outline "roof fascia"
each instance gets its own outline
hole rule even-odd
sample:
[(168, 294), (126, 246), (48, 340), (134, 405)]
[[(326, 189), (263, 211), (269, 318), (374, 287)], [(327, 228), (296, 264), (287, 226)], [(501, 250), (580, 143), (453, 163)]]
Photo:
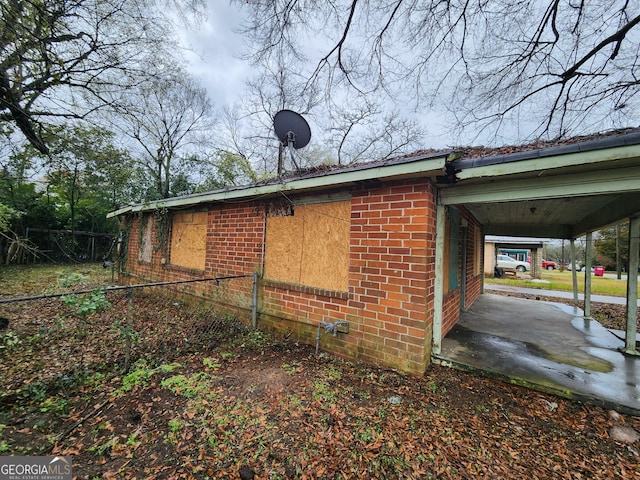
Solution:
[(440, 201), (444, 205), (452, 205), (466, 203), (484, 203), (527, 200), (616, 193), (621, 192), (640, 192), (640, 166), (633, 166), (592, 172), (587, 172), (576, 175), (545, 177), (537, 178), (534, 182), (530, 179), (508, 180), (491, 182), (489, 189), (486, 183), (480, 183), (467, 185), (455, 184), (447, 188), (439, 188)]
[(127, 206), (107, 214), (107, 219), (129, 213), (146, 211), (164, 208), (175, 208), (193, 206), (206, 203), (225, 202), (231, 202), (271, 196), (280, 193), (302, 192), (349, 185), (371, 180), (389, 180), (430, 176), (442, 174), (449, 156), (449, 152), (443, 152), (441, 156), (387, 165), (383, 164), (346, 171), (330, 173), (307, 178), (284, 179), (280, 182), (262, 185), (254, 185), (235, 189), (211, 192), (200, 195), (180, 197), (159, 200), (136, 205)]
[[(640, 157), (640, 145), (629, 145), (609, 148), (534, 158), (530, 159), (506, 161), (488, 165), (463, 167), (456, 175), (457, 180), (487, 177), (492, 177), (522, 173), (540, 171), (564, 167), (598, 163), (629, 158)], [(509, 156), (505, 154), (505, 160)]]

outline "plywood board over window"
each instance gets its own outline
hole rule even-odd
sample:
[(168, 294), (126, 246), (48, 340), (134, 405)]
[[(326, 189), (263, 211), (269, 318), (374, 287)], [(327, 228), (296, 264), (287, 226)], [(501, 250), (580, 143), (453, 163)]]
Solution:
[(206, 252), (207, 218), (209, 213), (205, 212), (183, 212), (173, 214), (171, 222), (170, 263), (177, 266), (200, 270), (204, 270), (205, 266)]
[(292, 215), (267, 217), (265, 260), (265, 277), (272, 280), (338, 291), (348, 291), (348, 274), (350, 215), (351, 207), (350, 201), (336, 201), (332, 202), (298, 205), (293, 208)]
[(138, 261), (146, 263), (151, 263), (152, 261), (153, 246), (152, 241), (152, 235), (155, 223), (153, 215), (146, 215), (140, 219), (140, 244), (138, 252)]

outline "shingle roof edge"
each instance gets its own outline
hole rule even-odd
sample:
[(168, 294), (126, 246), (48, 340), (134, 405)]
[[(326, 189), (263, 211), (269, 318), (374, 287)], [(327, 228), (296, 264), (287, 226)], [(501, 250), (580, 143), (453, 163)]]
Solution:
[(636, 129), (632, 132), (618, 135), (612, 135), (590, 140), (561, 145), (557, 145), (553, 146), (498, 155), (492, 155), (484, 157), (462, 157), (455, 161), (456, 168), (462, 169), (501, 164), (539, 158), (611, 148), (625, 146), (636, 145), (640, 144), (640, 129)]

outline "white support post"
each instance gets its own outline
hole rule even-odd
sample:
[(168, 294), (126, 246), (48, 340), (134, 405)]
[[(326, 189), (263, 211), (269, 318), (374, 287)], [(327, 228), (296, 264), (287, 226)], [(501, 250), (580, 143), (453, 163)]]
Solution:
[(591, 317), (591, 259), (593, 255), (593, 235), (591, 231), (586, 234), (585, 263), (584, 292), (584, 317)]
[(434, 301), (432, 353), (437, 354), (441, 353), (442, 339), (443, 313), (444, 277), (445, 230), (446, 220), (446, 207), (437, 204), (436, 227), (436, 245), (435, 258)]
[(640, 355), (636, 347), (637, 337), (637, 305), (638, 297), (637, 293), (638, 287), (639, 252), (640, 248), (640, 216), (630, 218), (629, 227), (629, 265), (627, 277), (627, 295), (626, 318), (626, 327), (625, 346), (624, 353), (632, 355)]
[(579, 303), (578, 292), (577, 274), (576, 267), (575, 238), (570, 240), (570, 264), (572, 267), (572, 278), (573, 290), (574, 306), (578, 306)]

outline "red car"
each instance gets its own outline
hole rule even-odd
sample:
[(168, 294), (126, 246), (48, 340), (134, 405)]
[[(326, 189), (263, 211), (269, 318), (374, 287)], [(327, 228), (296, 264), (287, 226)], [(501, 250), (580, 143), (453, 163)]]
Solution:
[(552, 270), (558, 268), (558, 266), (556, 262), (544, 260), (542, 262), (542, 267), (543, 269)]

